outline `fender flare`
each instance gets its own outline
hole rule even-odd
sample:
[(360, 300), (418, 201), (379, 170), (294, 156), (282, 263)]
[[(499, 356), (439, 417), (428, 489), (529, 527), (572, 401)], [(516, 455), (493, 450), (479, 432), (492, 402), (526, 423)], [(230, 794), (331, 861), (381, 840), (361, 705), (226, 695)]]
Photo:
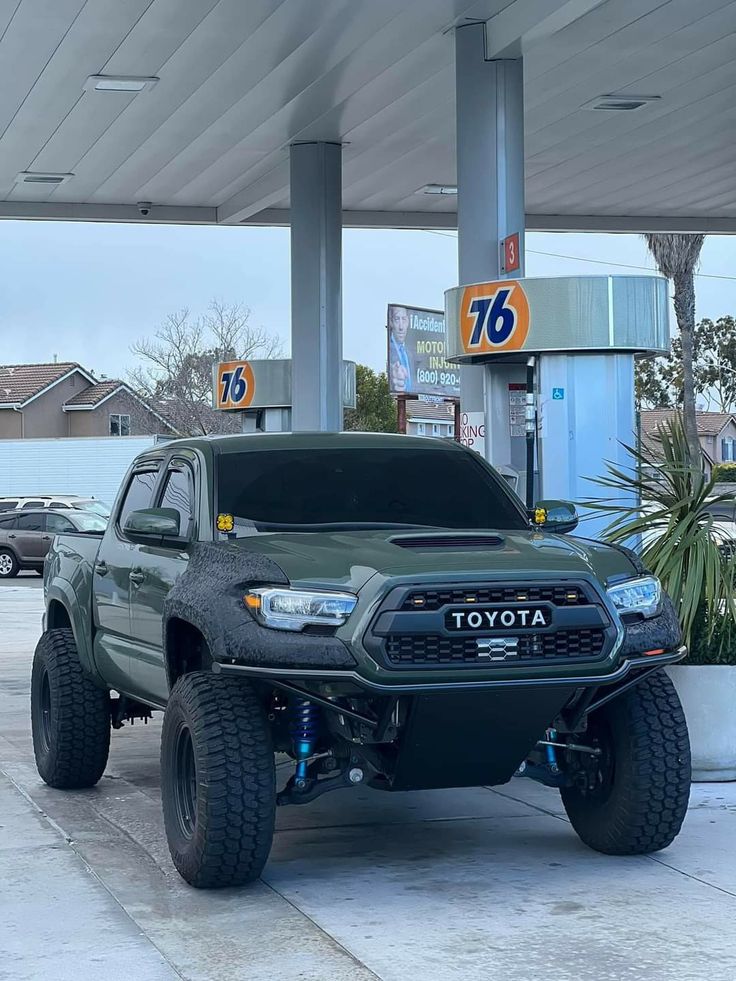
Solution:
[(55, 578), (46, 585), (45, 592), (45, 602), (47, 614), (51, 603), (58, 602), (65, 610), (69, 619), (81, 665), (88, 674), (96, 676), (97, 672), (93, 654), (92, 637), (86, 617), (87, 612), (78, 603), (72, 586), (68, 581), (60, 578)]

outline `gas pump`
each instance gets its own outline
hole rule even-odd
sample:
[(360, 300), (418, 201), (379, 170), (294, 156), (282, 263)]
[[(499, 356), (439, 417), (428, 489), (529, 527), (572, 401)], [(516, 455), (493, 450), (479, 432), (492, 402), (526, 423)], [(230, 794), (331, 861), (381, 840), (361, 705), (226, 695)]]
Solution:
[[(634, 358), (667, 353), (671, 342), (667, 281), (658, 276), (594, 276), (507, 280), (456, 287), (444, 293), (449, 362), (481, 365), (485, 375), (485, 457), (495, 466), (519, 472), (518, 491), (529, 507), (538, 498), (578, 501), (602, 494), (593, 481), (606, 473), (608, 461), (625, 468), (633, 463), (624, 446), (635, 444)], [(581, 523), (580, 534), (595, 537), (605, 527), (605, 520), (588, 514)]]

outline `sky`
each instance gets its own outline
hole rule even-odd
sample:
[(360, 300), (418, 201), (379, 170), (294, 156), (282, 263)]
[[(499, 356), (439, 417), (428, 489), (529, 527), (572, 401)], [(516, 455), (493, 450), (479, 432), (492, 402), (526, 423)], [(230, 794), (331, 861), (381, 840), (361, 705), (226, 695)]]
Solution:
[[(168, 314), (188, 307), (193, 314), (205, 312), (212, 299), (250, 307), (251, 323), (279, 334), (288, 348), (289, 296), (289, 230), (273, 228), (13, 221), (0, 222), (0, 364), (75, 360), (98, 375), (122, 378), (137, 363), (129, 348), (134, 340), (152, 335)], [(444, 289), (457, 285), (457, 242), (453, 232), (344, 230), (343, 279), (344, 356), (377, 369), (385, 368), (385, 320), (387, 303), (442, 309)], [(527, 276), (543, 276), (646, 272), (654, 269), (640, 236), (531, 233), (527, 235)], [(696, 286), (698, 318), (736, 313), (736, 237), (710, 236), (706, 241)]]

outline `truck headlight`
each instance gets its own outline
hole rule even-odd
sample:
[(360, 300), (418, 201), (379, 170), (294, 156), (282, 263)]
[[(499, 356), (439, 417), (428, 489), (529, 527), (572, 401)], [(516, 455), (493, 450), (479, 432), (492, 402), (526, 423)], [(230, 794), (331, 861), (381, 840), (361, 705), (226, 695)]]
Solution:
[(300, 631), (307, 625), (329, 626), (336, 627), (341, 625), (345, 622), (357, 603), (357, 598), (349, 593), (296, 590), (274, 587), (265, 587), (251, 590), (244, 597), (245, 605), (262, 624), (270, 628), (293, 631)]
[(638, 613), (646, 617), (651, 617), (657, 614), (660, 608), (662, 595), (661, 585), (658, 579), (652, 576), (647, 576), (625, 581), (607, 588), (608, 594), (619, 613)]

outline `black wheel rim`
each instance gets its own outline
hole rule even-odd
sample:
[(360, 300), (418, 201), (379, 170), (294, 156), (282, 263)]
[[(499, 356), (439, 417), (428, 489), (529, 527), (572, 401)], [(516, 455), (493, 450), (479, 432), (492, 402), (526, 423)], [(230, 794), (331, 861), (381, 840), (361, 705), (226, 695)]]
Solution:
[(193, 836), (196, 823), (197, 791), (195, 758), (193, 744), (189, 728), (184, 725), (178, 731), (175, 750), (175, 811), (180, 833), (188, 840)]
[(43, 748), (46, 752), (50, 749), (51, 741), (51, 693), (48, 672), (44, 670), (41, 678), (40, 695), (40, 732)]

